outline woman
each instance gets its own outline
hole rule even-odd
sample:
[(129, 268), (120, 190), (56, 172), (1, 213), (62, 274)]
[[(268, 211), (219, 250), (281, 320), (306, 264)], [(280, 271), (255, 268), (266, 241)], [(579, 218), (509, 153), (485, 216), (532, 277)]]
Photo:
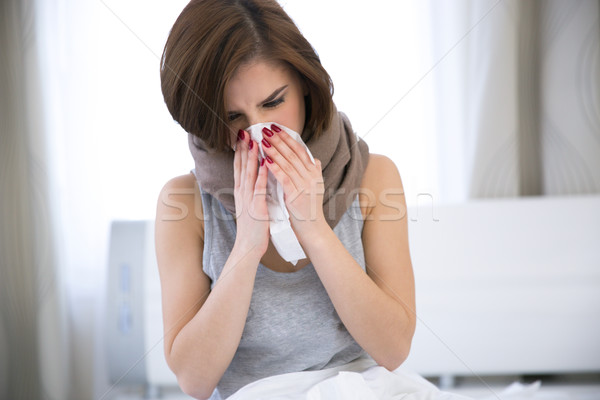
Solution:
[[(172, 28), (164, 50), (161, 65), (162, 90), (169, 112), (190, 135), (190, 147), (197, 167), (192, 173), (174, 178), (165, 184), (158, 201), (156, 223), (156, 248), (162, 288), (166, 359), (184, 392), (196, 398), (225, 398), (249, 382), (277, 374), (334, 367), (365, 357), (392, 371), (407, 358), (415, 326), (414, 281), (409, 253), (405, 202), (399, 172), (387, 157), (368, 153), (367, 145), (354, 134), (345, 116), (334, 109), (331, 81), (317, 55), (276, 1), (270, 0), (193, 0), (187, 5)], [(268, 171), (282, 184), (293, 230), (307, 257), (294, 265), (281, 257), (270, 239), (268, 214), (265, 194)], [(246, 127), (272, 120), (260, 142), (265, 157), (259, 154), (259, 143), (251, 139)], [(304, 146), (285, 133), (288, 129), (299, 133), (315, 159), (313, 164)]]

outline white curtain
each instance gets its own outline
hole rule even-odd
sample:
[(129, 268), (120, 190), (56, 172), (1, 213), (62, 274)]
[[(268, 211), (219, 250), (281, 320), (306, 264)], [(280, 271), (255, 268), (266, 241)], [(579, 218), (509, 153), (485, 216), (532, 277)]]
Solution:
[(158, 58), (170, 26), (185, 4), (156, 3), (151, 16), (138, 12), (146, 3), (125, 4), (117, 1), (43, 0), (9, 0), (0, 2), (0, 329), (0, 399), (110, 399), (119, 391), (107, 380), (105, 335), (106, 269), (110, 222), (115, 219), (152, 219), (159, 190), (169, 177), (186, 173), (193, 166), (186, 143), (186, 136), (170, 117), (160, 95)]
[(433, 47), (437, 58), (442, 59), (435, 72), (437, 108), (438, 166), (441, 197), (447, 202), (460, 202), (471, 198), (600, 193), (600, 9), (598, 0), (563, 1), (559, 0), (485, 0), (467, 1), (431, 1)]
[(52, 178), (46, 120), (46, 105), (43, 100), (42, 69), (42, 55), (40, 51), (40, 35), (35, 1), (5, 0), (0, 3), (0, 203), (0, 399), (69, 399), (70, 357), (68, 347), (68, 331), (66, 323), (65, 300), (61, 270), (58, 266), (61, 256), (56, 245), (57, 222), (53, 192), (57, 189)]

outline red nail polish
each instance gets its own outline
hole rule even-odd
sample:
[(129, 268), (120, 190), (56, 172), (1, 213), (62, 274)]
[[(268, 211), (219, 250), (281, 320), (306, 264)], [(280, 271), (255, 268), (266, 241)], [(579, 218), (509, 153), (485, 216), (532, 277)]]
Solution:
[(268, 163), (272, 164), (273, 162), (273, 160), (268, 156), (265, 157)]
[(262, 143), (265, 147), (270, 148), (271, 146), (271, 145), (267, 140), (263, 138), (261, 142), (262, 142)]
[(266, 136), (271, 137), (272, 137), (274, 133), (270, 130), (268, 128), (264, 127), (262, 130), (262, 131)]
[(244, 130), (240, 129), (238, 132), (238, 140), (244, 140), (245, 136), (245, 134)]
[(252, 140), (250, 140), (249, 145), (249, 149), (252, 150), (254, 141)]
[(278, 133), (281, 132), (281, 128), (280, 128), (277, 126), (273, 124), (272, 126), (271, 124), (271, 129), (276, 132)]
[(261, 164), (259, 165), (264, 166), (265, 160), (265, 159), (264, 157), (261, 161)]

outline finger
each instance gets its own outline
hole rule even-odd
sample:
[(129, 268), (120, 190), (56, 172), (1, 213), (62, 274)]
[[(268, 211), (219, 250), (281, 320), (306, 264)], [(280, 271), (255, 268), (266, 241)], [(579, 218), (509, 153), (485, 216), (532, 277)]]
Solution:
[(241, 166), (241, 159), (240, 142), (238, 141), (236, 148), (234, 152), (234, 160), (233, 164), (234, 170), (234, 188), (237, 189), (240, 187), (241, 179), (240, 180)]
[(262, 164), (258, 169), (258, 173), (254, 189), (255, 195), (266, 195), (266, 189), (268, 178), (267, 180), (268, 172), (268, 168), (266, 164), (266, 159), (263, 159)]
[[(305, 177), (301, 176), (294, 166), (273, 146), (269, 147), (263, 145), (263, 150), (265, 151), (265, 155), (269, 157), (266, 161), (270, 161), (269, 169), (273, 172), (277, 170), (277, 175), (273, 174), (281, 184), (284, 180), (289, 180), (293, 183), (294, 187), (302, 187), (304, 181), (310, 179), (310, 175), (307, 174), (305, 169)], [(274, 164), (278, 168), (271, 168)]]
[[(291, 136), (283, 132), (277, 135), (281, 140), (284, 143), (291, 149), (302, 162), (304, 165), (308, 166), (314, 164), (310, 157), (305, 147)], [(275, 131), (276, 125), (272, 125), (272, 131)]]
[[(310, 179), (310, 173), (307, 167), (312, 164), (309, 160), (307, 165), (301, 160), (294, 150), (290, 148), (286, 142), (281, 139), (285, 136), (289, 136), (286, 134), (276, 134), (269, 138), (265, 131), (265, 137), (263, 140), (263, 149), (271, 158), (276, 163), (289, 175), (296, 185), (301, 185), (301, 180), (306, 179)], [(292, 138), (291, 140), (295, 142)]]
[(267, 155), (265, 164), (274, 176), (278, 182), (282, 184), (285, 193), (292, 195), (297, 191), (297, 187), (292, 179), (282, 168), (282, 167), (275, 162)]
[(252, 197), (249, 201), (249, 209), (252, 217), (258, 221), (268, 221), (269, 219), (266, 201), (267, 201), (266, 196), (267, 177), (268, 169), (264, 164), (258, 167), (257, 176), (254, 186)]
[(258, 146), (255, 142), (251, 140), (252, 148), (248, 150), (247, 157), (246, 175), (247, 185), (248, 189), (253, 188), (255, 183), (258, 171), (257, 172), (258, 162)]
[(245, 131), (241, 131), (245, 133), (240, 135), (240, 140), (238, 143), (238, 147), (240, 151), (240, 157), (241, 159), (240, 163), (241, 167), (240, 172), (240, 187), (243, 193), (246, 187), (246, 173), (248, 154), (248, 147), (249, 135)]

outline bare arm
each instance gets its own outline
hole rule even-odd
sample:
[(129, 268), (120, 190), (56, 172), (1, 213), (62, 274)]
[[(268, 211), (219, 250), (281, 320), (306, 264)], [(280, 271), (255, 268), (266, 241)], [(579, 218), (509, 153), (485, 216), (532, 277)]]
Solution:
[[(209, 398), (231, 361), (239, 344), (248, 312), (258, 260), (252, 253), (242, 254), (234, 249), (225, 265), (222, 273), (213, 290), (210, 290), (210, 279), (202, 272), (203, 227), (199, 196), (194, 177), (190, 175), (173, 179), (163, 188), (157, 209), (156, 226), (156, 248), (161, 280), (165, 334), (165, 351), (167, 362), (176, 375), (183, 390), (190, 395), (199, 398)], [(181, 209), (188, 211), (186, 216)]]
[(244, 143), (235, 157), (236, 209), (244, 211), (237, 220), (238, 229), (235, 244), (214, 287), (210, 291), (210, 279), (202, 270), (202, 259), (204, 230), (201, 200), (195, 179), (191, 174), (170, 180), (162, 190), (157, 207), (156, 226), (156, 249), (162, 289), (163, 313), (165, 332), (165, 353), (168, 364), (175, 374), (183, 391), (196, 398), (209, 398), (234, 356), (240, 342), (251, 300), (258, 264), (268, 245), (268, 216), (264, 196), (254, 196), (266, 187), (266, 167), (257, 173), (257, 145), (252, 153)]
[(408, 355), (415, 327), (414, 280), (409, 252), (405, 201), (400, 176), (393, 162), (386, 157), (371, 154), (362, 182), (361, 188), (368, 198), (376, 200), (368, 208), (362, 235), (367, 271), (367, 275), (346, 249), (326, 222), (322, 210), (324, 188), (320, 161), (316, 159), (313, 165), (304, 148), (286, 135), (273, 135), (268, 140), (273, 145), (265, 150), (275, 162), (268, 167), (283, 186), (293, 228), (301, 244), (314, 266), (340, 318), (352, 336), (373, 358), (377, 363), (391, 370), (397, 368)]
[(390, 370), (397, 368), (408, 356), (415, 327), (414, 277), (409, 253), (406, 208), (400, 177), (394, 164), (387, 158), (372, 154), (364, 179), (370, 181), (362, 188), (376, 200), (370, 209), (363, 228), (363, 237), (367, 274), (364, 273), (327, 224), (315, 231), (310, 239), (302, 243), (308, 254), (342, 321), (355, 340), (373, 357), (376, 362)]

